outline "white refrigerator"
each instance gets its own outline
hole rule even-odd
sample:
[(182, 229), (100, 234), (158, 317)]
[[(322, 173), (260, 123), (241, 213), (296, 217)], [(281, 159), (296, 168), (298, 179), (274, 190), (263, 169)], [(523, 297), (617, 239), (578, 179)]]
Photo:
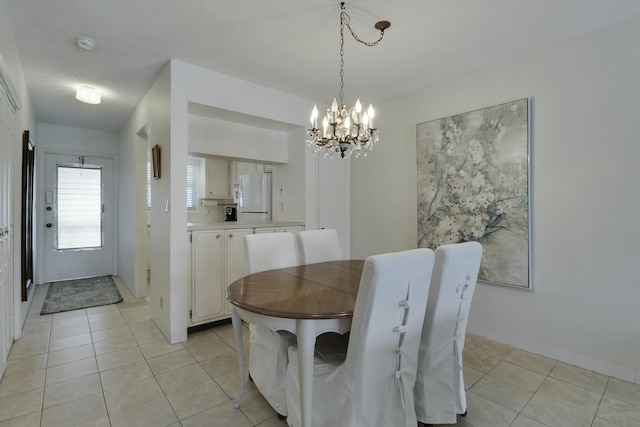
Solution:
[(263, 221), (267, 221), (271, 220), (271, 201), (272, 197), (271, 190), (271, 178), (272, 176), (270, 172), (265, 173), (260, 172), (256, 173), (251, 173), (240, 176), (238, 199), (238, 221), (242, 222)]

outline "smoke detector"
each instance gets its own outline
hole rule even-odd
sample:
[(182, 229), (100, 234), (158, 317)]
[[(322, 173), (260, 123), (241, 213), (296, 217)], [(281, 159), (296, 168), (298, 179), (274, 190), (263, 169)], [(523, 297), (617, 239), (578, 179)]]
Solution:
[(94, 49), (96, 44), (94, 40), (89, 37), (85, 36), (81, 36), (76, 39), (76, 44), (81, 48), (85, 50), (90, 50)]

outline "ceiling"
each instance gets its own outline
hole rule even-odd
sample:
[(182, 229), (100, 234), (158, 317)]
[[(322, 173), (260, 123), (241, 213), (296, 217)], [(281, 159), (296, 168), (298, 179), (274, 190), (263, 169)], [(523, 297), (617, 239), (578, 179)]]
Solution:
[[(1, 0), (10, 22), (36, 116), (38, 121), (114, 132), (121, 128), (167, 62), (175, 59), (328, 104), (339, 92), (339, 2), (334, 0), (54, 0)], [(346, 3), (353, 30), (364, 40), (373, 41), (379, 36), (373, 25), (380, 20), (389, 20), (391, 26), (378, 46), (371, 48), (357, 43), (345, 29), (344, 100), (351, 105), (357, 95), (364, 103), (377, 102), (474, 69), (639, 15), (640, 0), (353, 0)], [(74, 99), (75, 88), (82, 84), (96, 85), (104, 94), (100, 105), (82, 104)], [(88, 36), (96, 41), (96, 48), (87, 52), (74, 44), (78, 36)]]

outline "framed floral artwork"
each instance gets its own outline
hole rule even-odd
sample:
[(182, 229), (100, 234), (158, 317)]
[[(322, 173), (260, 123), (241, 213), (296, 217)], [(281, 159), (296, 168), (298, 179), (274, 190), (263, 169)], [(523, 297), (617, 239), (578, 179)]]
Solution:
[(478, 279), (487, 282), (527, 289), (531, 289), (530, 248), (530, 199), (529, 194), (530, 112), (529, 99), (526, 98), (486, 108), (418, 124), (416, 128), (417, 148), (417, 225), (418, 247), (436, 248), (440, 245), (478, 240), (483, 246), (483, 257)]

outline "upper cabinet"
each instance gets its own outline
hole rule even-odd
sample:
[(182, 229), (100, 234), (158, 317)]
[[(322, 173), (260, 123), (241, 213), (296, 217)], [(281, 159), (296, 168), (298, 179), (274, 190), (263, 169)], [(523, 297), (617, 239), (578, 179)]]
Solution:
[(230, 161), (225, 159), (212, 157), (201, 158), (204, 166), (205, 174), (204, 172), (205, 181), (203, 197), (211, 199), (233, 199), (237, 197), (235, 193), (236, 192), (241, 175), (256, 172), (266, 172), (265, 165), (257, 163)]
[(206, 177), (205, 196), (207, 198), (232, 199), (232, 195), (231, 191), (232, 185), (230, 178), (230, 162), (226, 160), (213, 158), (207, 158), (205, 162), (205, 173)]
[(240, 177), (245, 174), (257, 172), (265, 172), (265, 165), (257, 163), (239, 162), (231, 162), (231, 176), (235, 183), (239, 183)]

